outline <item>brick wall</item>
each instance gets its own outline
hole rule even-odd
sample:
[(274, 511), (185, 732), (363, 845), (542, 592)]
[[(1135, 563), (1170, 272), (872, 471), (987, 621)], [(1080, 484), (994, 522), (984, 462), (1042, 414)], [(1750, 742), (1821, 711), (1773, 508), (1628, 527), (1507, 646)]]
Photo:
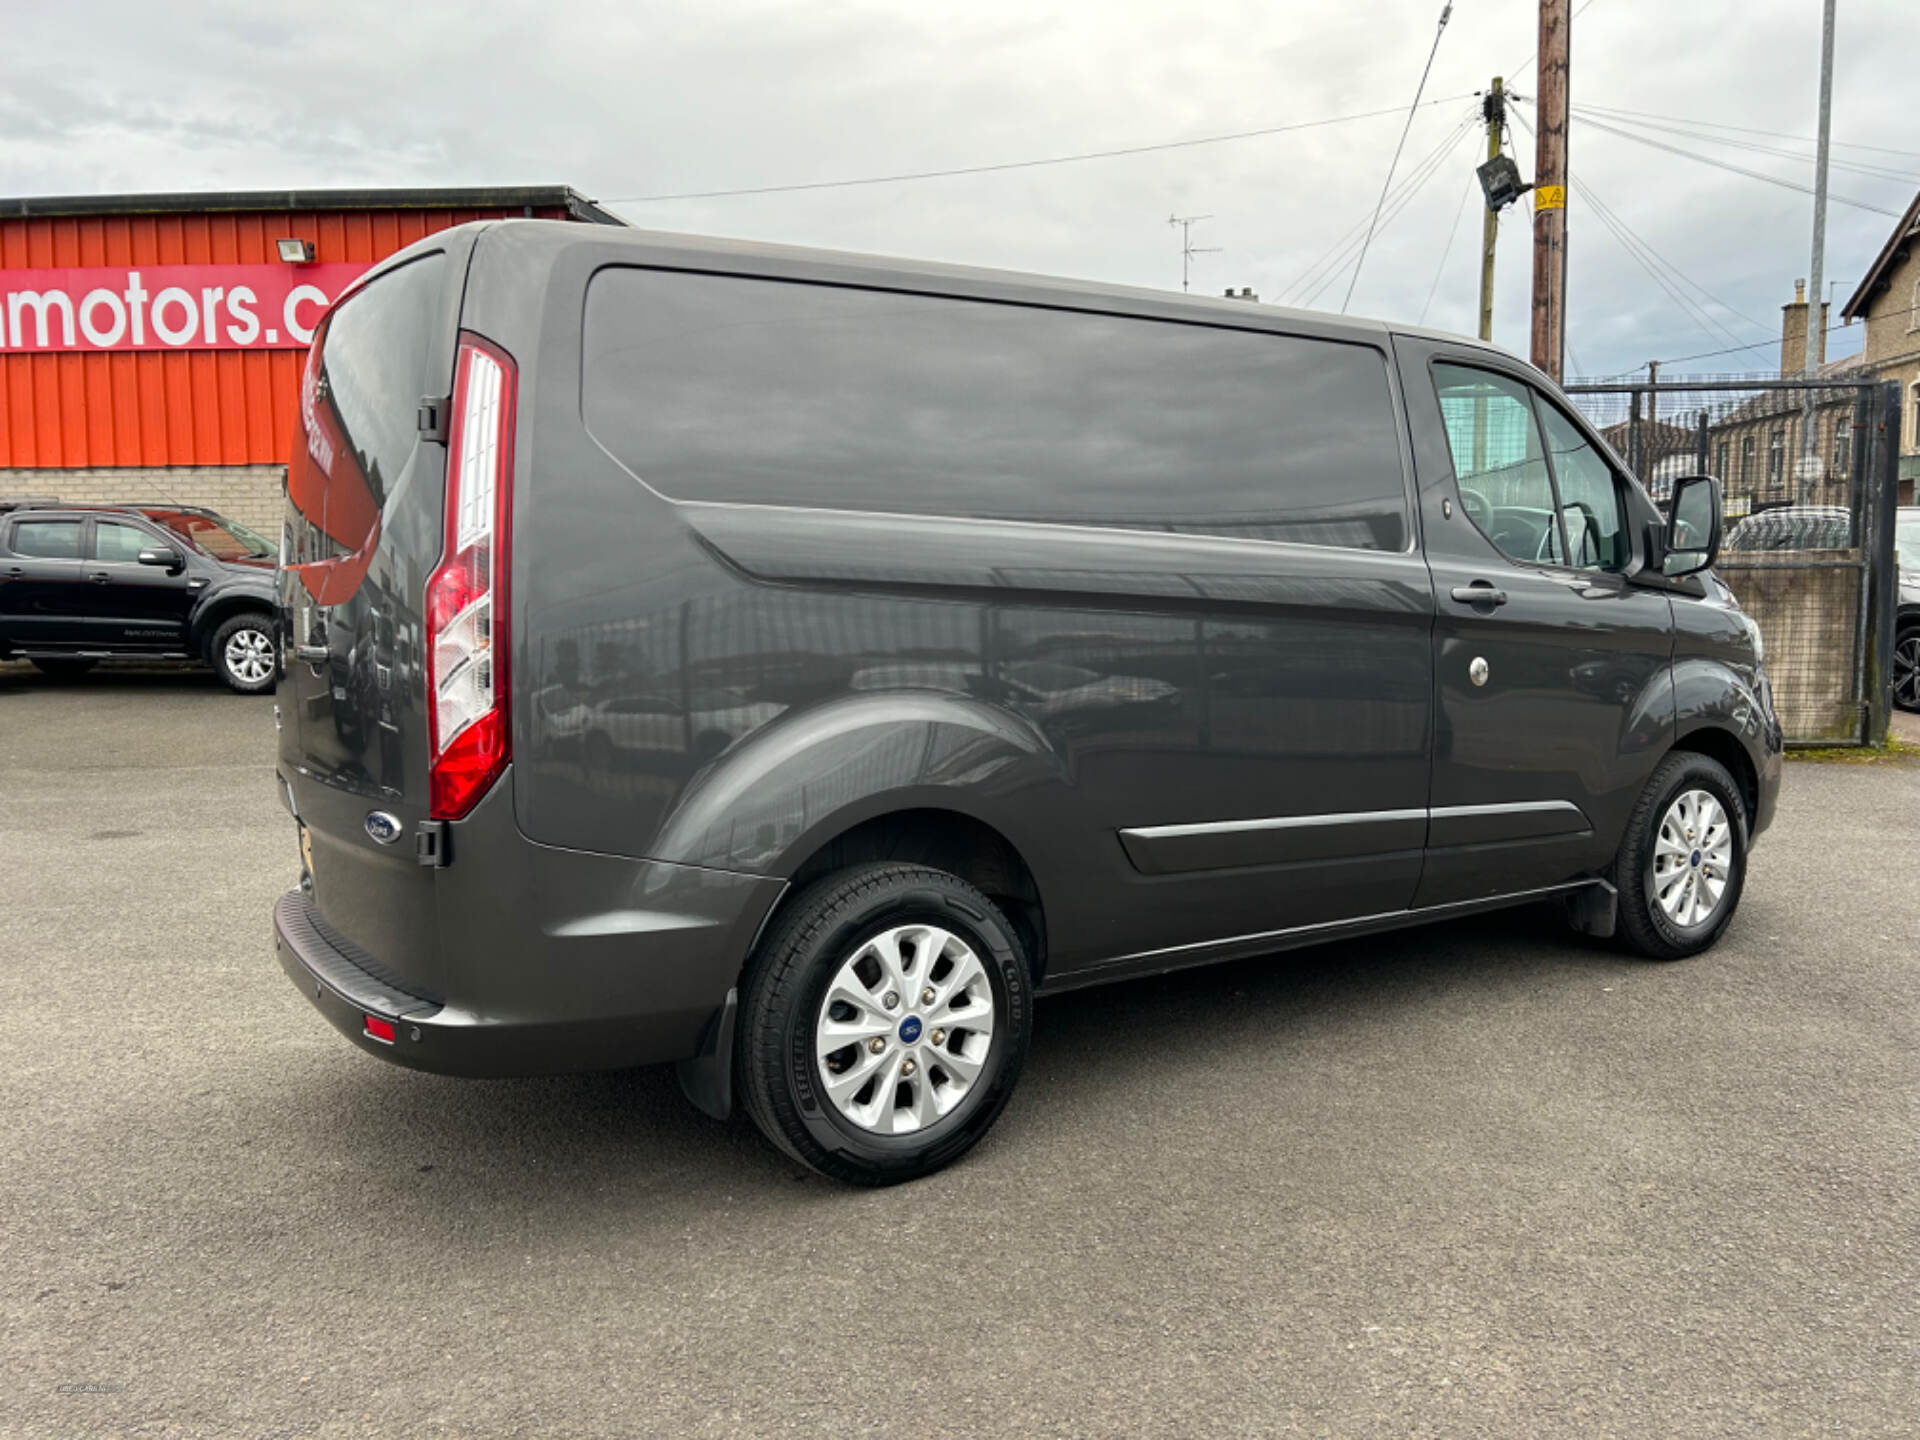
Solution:
[(0, 468), (0, 498), (17, 497), (53, 498), (71, 503), (171, 503), (204, 506), (236, 520), (277, 545), (281, 525), (286, 471), (282, 464), (236, 466), (130, 468)]

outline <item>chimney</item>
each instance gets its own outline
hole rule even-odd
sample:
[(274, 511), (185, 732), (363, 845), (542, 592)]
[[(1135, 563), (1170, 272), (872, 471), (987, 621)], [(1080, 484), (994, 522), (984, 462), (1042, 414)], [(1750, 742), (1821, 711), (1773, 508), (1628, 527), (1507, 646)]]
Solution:
[[(1808, 314), (1805, 279), (1797, 279), (1795, 283), (1795, 297), (1793, 302), (1783, 307), (1780, 371), (1783, 377), (1799, 375), (1805, 370)], [(1820, 332), (1816, 340), (1817, 364), (1824, 364), (1829, 305), (1824, 302), (1821, 307)]]

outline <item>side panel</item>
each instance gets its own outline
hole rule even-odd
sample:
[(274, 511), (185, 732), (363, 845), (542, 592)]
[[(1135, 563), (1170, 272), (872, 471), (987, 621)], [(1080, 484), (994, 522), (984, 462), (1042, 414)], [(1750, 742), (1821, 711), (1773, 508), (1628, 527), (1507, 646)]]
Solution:
[[(865, 512), (667, 499), (581, 425), (581, 311), (592, 257), (559, 256), (540, 312), (493, 277), (490, 235), (477, 260), (467, 323), (504, 332), (542, 322), (537, 365), (522, 365), (521, 411), (537, 458), (516, 488), (515, 809), (524, 832), (544, 844), (751, 873), (788, 875), (833, 834), (872, 815), (927, 806), (969, 814), (1005, 834), (1034, 870), (1046, 909), (1052, 975), (1135, 949), (1405, 906), (1419, 875), (1422, 824), (1361, 827), (1361, 848), (1187, 850), (1136, 867), (1122, 830), (1424, 808), (1427, 790), (1432, 604), (1427, 567), (1416, 554), (1188, 533), (975, 517), (966, 490), (949, 491), (949, 514)], [(1403, 462), (1389, 390), (1382, 390), (1381, 439), (1398, 485)], [(823, 444), (831, 445), (836, 411), (822, 406)]]

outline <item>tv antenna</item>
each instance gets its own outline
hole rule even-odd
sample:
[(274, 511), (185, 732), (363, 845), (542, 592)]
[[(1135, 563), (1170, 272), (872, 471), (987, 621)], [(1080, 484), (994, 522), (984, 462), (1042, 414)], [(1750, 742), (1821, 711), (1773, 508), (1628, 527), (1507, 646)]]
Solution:
[(1182, 217), (1171, 214), (1167, 223), (1171, 226), (1179, 226), (1182, 232), (1181, 248), (1182, 262), (1182, 292), (1190, 291), (1190, 266), (1195, 255), (1209, 253), (1219, 253), (1222, 247), (1195, 247), (1192, 243), (1191, 229), (1195, 224), (1215, 217), (1209, 214)]

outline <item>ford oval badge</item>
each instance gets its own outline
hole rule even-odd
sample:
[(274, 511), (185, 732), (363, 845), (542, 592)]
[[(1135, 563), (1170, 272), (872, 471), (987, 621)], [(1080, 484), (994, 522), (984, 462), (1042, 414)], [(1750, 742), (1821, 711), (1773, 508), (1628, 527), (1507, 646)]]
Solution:
[(398, 841), (402, 832), (402, 825), (398, 818), (387, 812), (375, 810), (368, 813), (364, 822), (367, 833), (376, 842), (383, 845), (391, 845)]

